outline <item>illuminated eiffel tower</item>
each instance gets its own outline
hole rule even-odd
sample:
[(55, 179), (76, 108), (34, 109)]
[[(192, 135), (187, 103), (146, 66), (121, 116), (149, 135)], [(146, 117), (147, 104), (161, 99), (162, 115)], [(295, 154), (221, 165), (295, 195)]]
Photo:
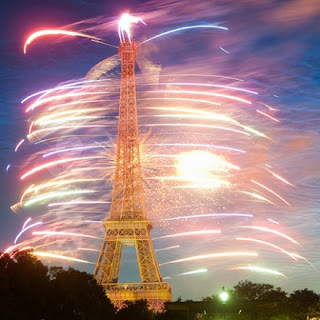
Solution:
[[(112, 200), (110, 214), (108, 220), (103, 223), (106, 229), (105, 236), (95, 270), (94, 275), (99, 282), (105, 289), (107, 295), (118, 308), (126, 300), (147, 299), (151, 308), (160, 309), (165, 301), (171, 300), (171, 289), (168, 283), (162, 281), (155, 255), (150, 235), (152, 224), (146, 217), (145, 203), (140, 160), (138, 122), (136, 96), (135, 73), (135, 60), (137, 56), (137, 44), (127, 36), (120, 42), (119, 53), (121, 60), (121, 74), (118, 133), (115, 176), (113, 184)], [(141, 282), (137, 283), (119, 283), (118, 279), (123, 246), (134, 246), (136, 250)]]

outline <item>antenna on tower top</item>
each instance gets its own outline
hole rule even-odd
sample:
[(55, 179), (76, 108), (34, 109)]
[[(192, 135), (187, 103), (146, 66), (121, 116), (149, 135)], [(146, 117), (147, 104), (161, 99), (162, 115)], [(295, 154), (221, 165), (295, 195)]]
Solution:
[(121, 17), (118, 24), (118, 32), (121, 44), (122, 43), (126, 41), (126, 35), (128, 40), (131, 44), (131, 39), (130, 28), (132, 23), (136, 23), (140, 22), (146, 25), (146, 23), (139, 17), (135, 17), (131, 15), (128, 13), (124, 13)]

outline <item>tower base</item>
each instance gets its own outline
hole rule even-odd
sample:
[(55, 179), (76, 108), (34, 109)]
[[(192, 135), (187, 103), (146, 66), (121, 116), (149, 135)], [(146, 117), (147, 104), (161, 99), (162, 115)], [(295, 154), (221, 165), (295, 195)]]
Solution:
[(105, 290), (106, 294), (117, 308), (120, 309), (123, 305), (125, 301), (134, 301), (138, 300), (143, 299), (147, 300), (150, 308), (157, 312), (161, 312), (164, 307), (164, 303), (171, 300), (171, 289), (168, 283), (162, 282), (156, 282), (152, 283), (116, 283), (102, 284)]

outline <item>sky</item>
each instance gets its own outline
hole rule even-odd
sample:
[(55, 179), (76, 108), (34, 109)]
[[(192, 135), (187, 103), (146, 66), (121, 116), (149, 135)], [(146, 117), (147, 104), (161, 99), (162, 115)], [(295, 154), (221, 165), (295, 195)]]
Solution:
[[(223, 286), (230, 288), (242, 279), (274, 284), (290, 291), (307, 287), (319, 293), (320, 243), (320, 139), (319, 135), (320, 109), (319, 79), (320, 4), (317, 0), (263, 1), (246, 0), (241, 2), (227, 1), (122, 1), (120, 5), (110, 1), (30, 1), (25, 3), (11, 1), (3, 5), (1, 34), (0, 157), (1, 195), (0, 252), (11, 245), (29, 216), (33, 222), (44, 222), (36, 229), (75, 232), (103, 238), (104, 230), (100, 224), (86, 221), (101, 221), (107, 217), (111, 196), (113, 155), (116, 132), (120, 71), (117, 49), (84, 38), (53, 36), (39, 38), (29, 45), (27, 54), (23, 55), (23, 45), (28, 35), (38, 30), (59, 28), (80, 32), (103, 39), (107, 43), (118, 46), (117, 20), (128, 9), (132, 15), (141, 17), (146, 24), (138, 23), (132, 27), (133, 38), (139, 43), (163, 32), (183, 27), (214, 25), (229, 29), (197, 28), (177, 32), (140, 44), (137, 65), (137, 93), (142, 150), (142, 165), (145, 182), (145, 195), (148, 218), (153, 222), (152, 238), (177, 235), (152, 241), (156, 250), (174, 247), (156, 252), (162, 276), (170, 283), (175, 297), (198, 299), (216, 292)], [(102, 126), (76, 130), (68, 128), (45, 135), (34, 135), (14, 152), (18, 142), (26, 136), (31, 122), (37, 117), (49, 115), (49, 109), (43, 108), (30, 115), (25, 113), (27, 105), (19, 102), (29, 94), (86, 77), (90, 79), (106, 80), (105, 92), (94, 95), (97, 100), (108, 95), (107, 109), (94, 114), (96, 118), (83, 120), (82, 124)], [(86, 207), (80, 204), (75, 209), (63, 204), (49, 207), (47, 202), (12, 212), (9, 207), (17, 203), (28, 185), (58, 180), (62, 177), (87, 179), (98, 176), (90, 200), (105, 203)], [(81, 246), (99, 251), (102, 239), (54, 237), (55, 244), (50, 245), (51, 238), (37, 237), (28, 231), (20, 237), (21, 246), (43, 246), (41, 250), (75, 257), (92, 263), (76, 263), (42, 259), (46, 263), (77, 267), (92, 273), (98, 252), (79, 250)], [(25, 182), (19, 177), (36, 164), (41, 164), (45, 153), (72, 147), (90, 146), (100, 147), (93, 151), (72, 152), (51, 160), (82, 156), (98, 156), (97, 160), (83, 160), (51, 169)], [(133, 248), (125, 249), (119, 277), (125, 281), (138, 281)], [(254, 255), (212, 258), (197, 257), (187, 261), (178, 260), (203, 255), (227, 252), (249, 252)], [(267, 268), (280, 274), (259, 273), (251, 267)], [(249, 101), (251, 105), (224, 97), (231, 94)], [(202, 175), (208, 177), (210, 186), (203, 186)], [(198, 231), (196, 235), (176, 236), (181, 233)], [(212, 216), (193, 218), (176, 218), (206, 214)], [(204, 268), (207, 272), (182, 275)], [(93, 166), (101, 169), (71, 171)], [(220, 129), (225, 122), (227, 127), (241, 132)], [(225, 150), (214, 146), (222, 146), (239, 150)], [(80, 201), (86, 197), (82, 195), (73, 199)], [(176, 177), (173, 182), (162, 177)], [(200, 91), (218, 96), (201, 95)], [(218, 235), (207, 230), (219, 230)], [(104, 102), (96, 106), (106, 107)]]

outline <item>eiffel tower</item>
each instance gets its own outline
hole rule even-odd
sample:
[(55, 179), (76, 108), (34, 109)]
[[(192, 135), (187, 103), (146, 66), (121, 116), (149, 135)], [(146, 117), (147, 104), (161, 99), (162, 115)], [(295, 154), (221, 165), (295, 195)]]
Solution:
[[(146, 299), (152, 309), (160, 310), (164, 302), (171, 300), (171, 289), (168, 283), (163, 282), (160, 273), (150, 235), (152, 224), (146, 217), (145, 201), (140, 160), (138, 122), (136, 96), (135, 73), (135, 60), (137, 56), (137, 44), (126, 36), (120, 44), (119, 53), (121, 60), (121, 74), (118, 131), (115, 174), (112, 193), (112, 200), (109, 218), (103, 223), (106, 229), (105, 236), (94, 273), (95, 277), (105, 289), (107, 295), (117, 307), (121, 307), (124, 301), (131, 300)], [(123, 246), (134, 246), (136, 250), (141, 282), (137, 283), (119, 283), (118, 279)]]

